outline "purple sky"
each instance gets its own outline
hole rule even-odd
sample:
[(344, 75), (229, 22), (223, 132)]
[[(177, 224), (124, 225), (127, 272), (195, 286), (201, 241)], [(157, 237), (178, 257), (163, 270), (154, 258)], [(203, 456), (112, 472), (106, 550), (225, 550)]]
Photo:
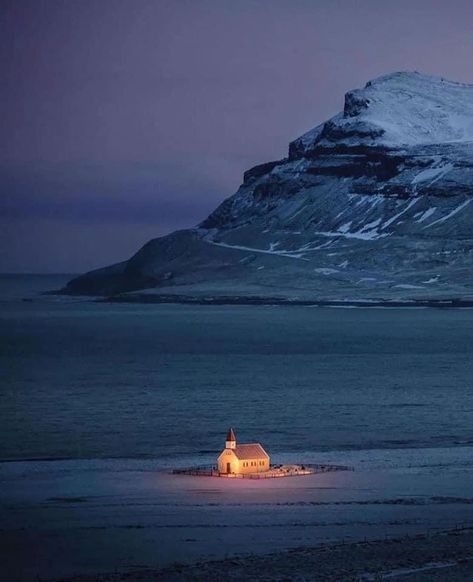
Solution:
[(168, 0), (2, 0), (0, 7), (0, 272), (78, 272), (126, 258), (148, 239), (201, 221), (218, 203), (237, 189), (244, 170), (258, 163), (285, 156), (290, 140), (342, 109), (344, 93), (374, 77), (397, 70), (415, 70), (473, 83), (473, 3), (469, 0), (356, 0)]

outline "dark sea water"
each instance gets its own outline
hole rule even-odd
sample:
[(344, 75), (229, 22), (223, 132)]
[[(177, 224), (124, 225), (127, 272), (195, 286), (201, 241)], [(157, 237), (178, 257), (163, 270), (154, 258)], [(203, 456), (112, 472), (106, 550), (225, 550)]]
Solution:
[(60, 287), (70, 276), (1, 276), (0, 287), (0, 459), (148, 457), (176, 461), (191, 458), (207, 461), (223, 444), (226, 429), (232, 424), (243, 441), (259, 440), (274, 454), (363, 449), (386, 449), (465, 446), (473, 443), (473, 310), (397, 309), (331, 309), (312, 307), (215, 306), (106, 304), (89, 301), (39, 296), (40, 291)]

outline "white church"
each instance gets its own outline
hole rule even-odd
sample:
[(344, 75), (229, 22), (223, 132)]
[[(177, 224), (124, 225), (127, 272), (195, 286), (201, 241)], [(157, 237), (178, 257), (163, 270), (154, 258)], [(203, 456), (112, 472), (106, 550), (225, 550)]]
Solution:
[(225, 448), (218, 457), (218, 472), (221, 474), (244, 474), (259, 473), (269, 471), (270, 467), (270, 457), (260, 443), (243, 444), (237, 444), (235, 433), (231, 427), (227, 434)]

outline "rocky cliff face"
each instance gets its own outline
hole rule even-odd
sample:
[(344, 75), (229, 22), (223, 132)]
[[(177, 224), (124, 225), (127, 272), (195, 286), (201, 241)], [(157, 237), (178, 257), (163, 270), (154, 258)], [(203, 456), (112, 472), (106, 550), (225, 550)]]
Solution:
[(473, 86), (412, 73), (394, 73), (369, 82), (365, 88), (346, 93), (344, 111), (290, 143), (288, 158), (258, 166), (246, 172), (238, 192), (223, 202), (200, 226), (150, 241), (128, 261), (86, 274), (71, 281), (65, 290), (70, 293), (109, 295), (147, 289), (146, 293), (213, 297), (221, 295), (327, 299), (388, 299), (473, 297)]

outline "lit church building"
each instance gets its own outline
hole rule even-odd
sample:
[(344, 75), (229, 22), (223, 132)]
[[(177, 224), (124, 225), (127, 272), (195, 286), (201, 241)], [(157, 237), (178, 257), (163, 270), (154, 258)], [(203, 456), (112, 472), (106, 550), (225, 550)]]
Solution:
[(234, 432), (231, 427), (227, 434), (225, 448), (218, 457), (218, 472), (225, 474), (246, 474), (264, 472), (270, 470), (270, 458), (260, 443), (246, 444), (237, 444)]

